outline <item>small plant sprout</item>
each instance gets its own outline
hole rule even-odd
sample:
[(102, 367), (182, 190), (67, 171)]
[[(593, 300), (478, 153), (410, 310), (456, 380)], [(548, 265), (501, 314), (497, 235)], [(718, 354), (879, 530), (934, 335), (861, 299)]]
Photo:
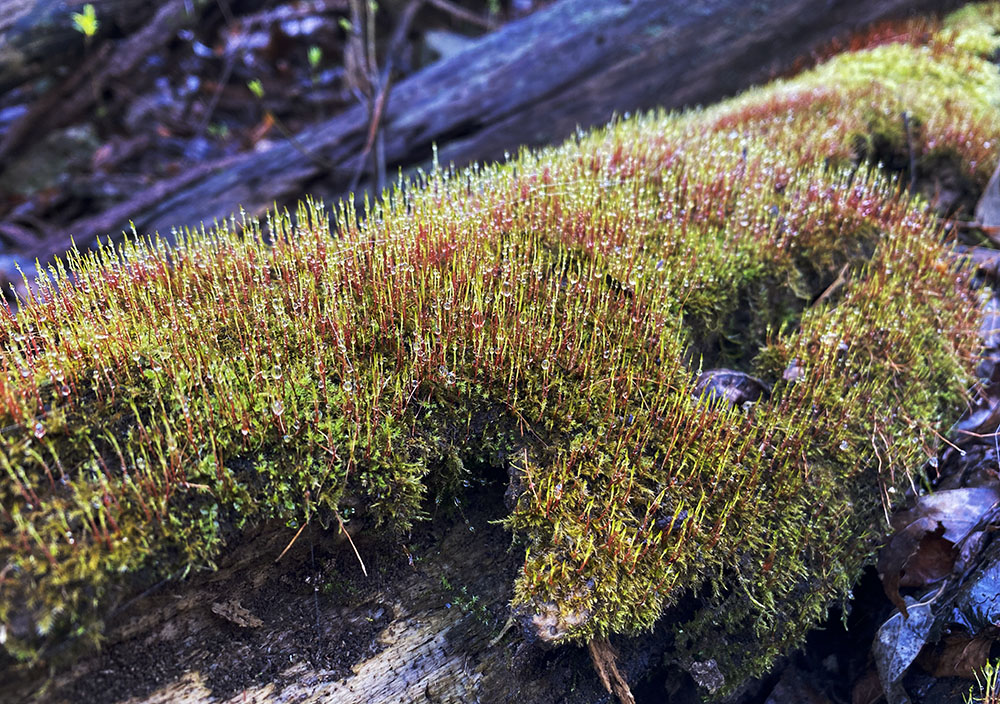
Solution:
[(976, 683), (965, 697), (966, 704), (1000, 704), (1000, 669), (997, 662), (988, 661), (981, 670), (975, 673)]
[(310, 68), (314, 71), (317, 69), (322, 59), (322, 50), (319, 46), (313, 45), (309, 47), (307, 57)]
[(93, 4), (88, 3), (82, 8), (82, 12), (71, 14), (74, 29), (81, 33), (89, 41), (96, 33), (99, 27), (99, 24)]
[[(960, 25), (909, 34), (844, 53), (797, 77), (758, 88), (711, 108), (619, 120), (553, 149), (524, 151), (501, 164), (424, 172), (364, 211), (307, 201), (294, 212), (223, 222), (216, 229), (180, 232), (174, 241), (142, 236), (56, 261), (13, 311), (0, 307), (0, 626), (9, 652), (32, 658), (75, 631), (97, 635), (109, 608), (168, 576), (210, 566), (242, 529), (261, 525), (338, 527), (350, 514), (394, 535), (428, 516), (437, 492), (493, 465), (510, 476), (508, 527), (525, 559), (511, 590), (514, 614), (546, 641), (583, 643), (649, 628), (685, 594), (699, 594), (699, 607), (677, 625), (676, 657), (717, 663), (724, 693), (795, 645), (852, 586), (878, 545), (888, 501), (899, 501), (965, 399), (978, 355), (978, 298), (947, 252), (939, 219), (885, 164), (948, 165), (971, 184), (984, 186), (996, 164), (1000, 132), (1000, 74), (982, 50), (996, 34), (995, 12), (972, 22), (967, 8)], [(695, 393), (703, 373), (723, 368), (753, 379), (752, 399)]]

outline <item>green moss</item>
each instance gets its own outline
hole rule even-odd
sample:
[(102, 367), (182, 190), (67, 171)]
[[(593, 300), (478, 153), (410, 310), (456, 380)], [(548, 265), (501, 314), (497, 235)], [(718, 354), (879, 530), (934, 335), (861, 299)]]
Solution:
[[(57, 265), (15, 315), (0, 311), (0, 472), (0, 622), (11, 652), (41, 652), (71, 632), (97, 633), (103, 613), (150, 581), (212, 566), (222, 546), (246, 526), (276, 519), (293, 527), (356, 512), (401, 532), (424, 517), (429, 491), (453, 491), (470, 467), (492, 463), (513, 472), (515, 506), (506, 522), (525, 550), (525, 566), (514, 587), (514, 604), (543, 638), (562, 642), (648, 629), (685, 592), (704, 596), (704, 607), (678, 631), (678, 658), (691, 662), (715, 659), (731, 688), (796, 643), (849, 588), (877, 544), (886, 513), (960, 405), (977, 348), (977, 305), (940, 245), (941, 230), (925, 203), (909, 200), (885, 166), (947, 154), (981, 183), (995, 164), (1000, 83), (995, 66), (940, 37), (929, 43), (899, 43), (844, 55), (793, 80), (776, 83), (707, 110), (621, 121), (563, 146), (469, 172), (436, 171), (360, 219), (341, 205), (330, 226), (321, 206), (307, 204), (298, 213), (183, 235), (175, 247), (141, 238)], [(724, 364), (749, 371), (771, 385), (770, 396), (736, 408), (693, 397), (699, 371)]]

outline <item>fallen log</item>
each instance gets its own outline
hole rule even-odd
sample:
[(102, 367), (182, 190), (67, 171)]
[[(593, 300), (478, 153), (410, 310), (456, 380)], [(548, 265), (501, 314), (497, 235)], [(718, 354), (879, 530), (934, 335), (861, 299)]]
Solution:
[[(524, 366), (525, 373), (559, 376), (561, 388), (588, 410), (581, 416), (552, 416), (553, 423), (536, 423), (539, 433), (560, 433), (566, 419), (573, 420), (576, 428), (597, 427), (600, 413), (591, 418), (589, 408), (609, 407), (613, 421), (607, 433), (628, 439), (630, 428), (653, 428), (659, 434), (639, 444), (630, 466), (644, 468), (630, 503), (627, 493), (603, 511), (629, 528), (615, 532), (606, 523), (595, 550), (605, 553), (603, 567), (586, 571), (590, 553), (567, 556), (548, 533), (549, 504), (575, 502), (557, 516), (569, 523), (582, 522), (590, 529), (591, 507), (585, 505), (590, 488), (564, 494), (560, 471), (579, 484), (567, 467), (560, 467), (558, 452), (545, 455), (546, 462), (530, 459), (526, 450), (523, 462), (506, 453), (500, 475), (485, 487), (482, 504), (467, 496), (457, 516), (434, 523), (401, 546), (397, 540), (383, 543), (355, 524), (352, 540), (317, 531), (314, 524), (295, 532), (264, 523), (234, 548), (222, 561), (222, 571), (179, 586), (155, 587), (140, 596), (140, 600), (120, 605), (112, 618), (108, 652), (86, 662), (47, 691), (68, 700), (91, 700), (102, 697), (110, 701), (126, 697), (144, 698), (146, 701), (315, 697), (324, 701), (608, 701), (594, 681), (611, 679), (602, 669), (600, 678), (582, 666), (587, 660), (582, 648), (546, 650), (537, 642), (521, 642), (517, 635), (521, 628), (506, 631), (502, 622), (511, 594), (510, 581), (523, 584), (522, 575), (542, 576), (532, 584), (544, 590), (545, 574), (535, 564), (518, 569), (519, 555), (507, 554), (508, 532), (488, 521), (505, 515), (498, 494), (509, 471), (511, 502), (520, 507), (508, 525), (524, 535), (541, 525), (543, 534), (526, 543), (531, 548), (539, 546), (560, 558), (554, 566), (569, 565), (566, 579), (595, 574), (595, 580), (581, 579), (583, 599), (587, 590), (602, 589), (605, 599), (614, 592), (614, 585), (628, 585), (628, 564), (651, 570), (669, 569), (643, 547), (679, 541), (683, 531), (699, 541), (686, 555), (705, 564), (718, 580), (693, 583), (715, 587), (715, 600), (705, 600), (712, 607), (697, 625), (703, 638), (711, 638), (733, 613), (749, 604), (765, 612), (751, 578), (767, 580), (781, 576), (792, 580), (782, 583), (783, 594), (796, 604), (811, 598), (815, 607), (817, 588), (831, 589), (848, 572), (855, 573), (871, 534), (869, 520), (880, 512), (874, 481), (879, 489), (886, 477), (872, 476), (884, 466), (898, 472), (892, 492), (898, 494), (905, 481), (903, 470), (924, 454), (918, 442), (934, 442), (930, 432), (924, 437), (922, 431), (938, 422), (948, 403), (954, 402), (965, 381), (951, 373), (941, 382), (955, 385), (954, 396), (947, 389), (931, 389), (941, 395), (936, 401), (926, 401), (922, 387), (929, 375), (909, 366), (935, 359), (947, 369), (958, 370), (960, 360), (971, 361), (975, 344), (969, 324), (975, 315), (946, 268), (934, 264), (939, 253), (937, 235), (926, 224), (933, 220), (927, 213), (916, 213), (890, 189), (885, 189), (884, 174), (857, 170), (847, 179), (850, 150), (834, 149), (845, 171), (827, 168), (821, 161), (808, 166), (783, 161), (793, 150), (776, 148), (773, 133), (751, 137), (753, 117), (762, 106), (772, 109), (780, 102), (758, 94), (755, 101), (728, 104), (730, 112), (714, 111), (703, 115), (716, 142), (702, 142), (700, 156), (713, 170), (693, 171), (689, 180), (674, 159), (686, 149), (695, 150), (698, 130), (685, 131), (679, 121), (663, 120), (648, 134), (639, 134), (636, 125), (619, 125), (606, 143), (589, 136), (574, 155), (567, 149), (550, 166), (527, 157), (518, 165), (517, 177), (510, 170), (477, 176), (470, 185), (470, 193), (483, 193), (482, 208), (461, 212), (475, 218), (458, 231), (465, 240), (448, 236), (454, 233), (435, 232), (433, 241), (417, 228), (404, 228), (414, 222), (430, 222), (425, 209), (409, 213), (398, 203), (389, 232), (400, 237), (380, 239), (373, 228), (359, 233), (349, 227), (342, 232), (338, 254), (349, 253), (346, 259), (321, 271), (322, 257), (326, 257), (330, 241), (320, 229), (315, 239), (318, 253), (306, 253), (301, 261), (273, 261), (273, 266), (260, 266), (261, 261), (295, 252), (291, 233), (281, 247), (264, 247), (251, 257), (237, 254), (238, 237), (218, 257), (183, 254), (178, 257), (178, 275), (190, 278), (157, 283), (156, 277), (166, 277), (172, 269), (156, 264), (154, 255), (131, 258), (123, 266), (79, 283), (95, 300), (68, 300), (76, 309), (64, 304), (59, 295), (70, 297), (69, 285), (47, 290), (36, 302), (27, 305), (18, 318), (25, 333), (6, 335), (12, 359), (31, 361), (40, 371), (34, 376), (11, 367), (6, 381), (8, 408), (27, 402), (33, 411), (35, 398), (51, 396), (53, 413), (90, 378), (88, 355), (102, 346), (107, 360), (118, 354), (122, 383), (102, 387), (99, 370), (92, 385), (94, 395), (79, 394), (80, 409), (116, 388), (116, 394), (132, 393), (131, 383), (140, 402), (131, 408), (151, 408), (157, 394), (177, 394), (158, 405), (163, 415), (173, 414), (176, 431), (155, 443), (173, 468), (173, 456), (191, 458), (202, 437), (195, 439), (189, 422), (186, 442), (182, 425), (192, 409), (195, 420), (212, 423), (214, 470), (244, 477), (257, 468), (239, 449), (241, 419), (223, 408), (217, 416), (205, 419), (220, 406), (203, 403), (204, 393), (187, 396), (170, 379), (190, 380), (190, 369), (201, 371), (205, 358), (220, 363), (210, 368), (217, 376), (242, 349), (243, 365), (237, 372), (260, 368), (243, 388), (259, 397), (267, 426), (254, 427), (275, 455), (283, 455), (292, 446), (288, 435), (280, 441), (272, 425), (284, 431), (292, 416), (306, 421), (315, 416), (281, 401), (287, 379), (304, 354), (307, 369), (324, 369), (315, 365), (320, 354), (330, 358), (337, 352), (334, 344), (316, 347), (288, 346), (282, 365), (271, 366), (275, 359), (246, 364), (246, 358), (266, 347), (259, 340), (284, 333), (278, 332), (311, 316), (311, 310), (303, 310), (301, 291), (289, 278), (306, 271), (328, 284), (334, 275), (345, 276), (322, 290), (325, 304), (332, 292), (383, 292), (389, 276), (416, 272), (428, 280), (448, 265), (452, 256), (480, 267), (477, 272), (503, 271), (518, 247), (498, 246), (481, 258), (467, 242), (481, 236), (491, 243), (524, 236), (545, 238), (541, 246), (522, 251), (541, 252), (540, 257), (555, 249), (560, 255), (538, 266), (539, 278), (544, 271), (566, 272), (565, 283), (555, 277), (554, 297), (578, 284), (588, 295), (578, 299), (612, 301), (610, 323), (592, 326), (604, 336), (617, 329), (621, 334), (612, 344), (617, 351), (611, 365), (627, 359), (627, 365), (643, 364), (643, 373), (625, 376), (613, 366), (608, 374), (578, 377), (573, 344), (548, 350), (539, 346)], [(600, 243), (602, 237), (634, 237), (648, 259), (648, 270), (667, 284), (669, 272), (701, 268), (696, 283), (716, 281), (716, 272), (728, 273), (725, 246), (696, 257), (692, 248), (664, 254), (673, 258), (655, 261), (662, 242), (675, 242), (677, 222), (701, 233), (759, 232), (767, 239), (769, 249), (787, 259), (786, 247), (796, 255), (791, 265), (793, 269), (780, 269), (773, 285), (794, 289), (774, 292), (773, 306), (768, 301), (754, 310), (767, 317), (786, 305), (801, 315), (802, 328), (788, 332), (799, 339), (769, 340), (771, 346), (760, 375), (762, 383), (746, 409), (740, 395), (728, 399), (737, 405), (729, 411), (691, 401), (691, 396), (711, 402), (696, 390), (705, 387), (696, 383), (689, 392), (686, 369), (667, 384), (647, 384), (667, 365), (690, 357), (673, 347), (661, 359), (650, 342), (652, 333), (631, 334), (647, 310), (657, 315), (666, 301), (655, 300), (649, 308), (639, 308), (657, 287), (646, 286), (626, 273), (594, 269), (578, 279), (574, 259), (587, 247), (585, 237)], [(28, 584), (25, 575), (37, 573), (39, 581), (55, 598), (63, 595), (62, 584), (46, 582), (45, 551), (55, 570), (59, 559), (74, 559), (73, 545), (101, 536), (113, 550), (114, 537), (104, 525), (90, 528), (73, 518), (77, 538), (59, 533), (53, 535), (54, 554), (37, 534), (8, 518), (2, 525), (11, 537), (7, 550), (19, 553), (15, 566), (3, 572), (14, 599), (26, 598), (15, 584)], [(911, 83), (900, 93), (891, 70), (884, 77), (887, 85), (872, 80), (871, 93), (859, 98), (845, 86), (846, 94), (861, 102), (860, 114), (851, 110), (852, 102), (837, 103), (845, 107), (843, 112), (830, 111), (821, 89), (831, 74), (814, 73), (797, 94), (804, 115), (821, 114), (836, 122), (821, 126), (816, 139), (833, 134), (848, 141), (851, 134), (862, 134), (869, 98), (876, 97), (891, 101), (889, 115), (914, 105), (929, 110), (922, 100), (922, 87)], [(443, 302), (435, 290), (426, 301), (400, 304), (385, 296), (368, 308), (352, 300), (344, 308), (363, 323), (340, 321), (357, 336), (371, 335), (379, 352), (394, 343), (391, 329), (368, 328), (372, 312), (403, 321), (404, 315), (420, 315), (422, 310), (445, 320), (444, 330), (483, 329), (481, 312)], [(487, 453), (483, 426), (491, 432), (510, 433), (511, 443), (528, 437), (525, 430), (514, 430), (529, 422), (519, 413), (527, 404), (514, 407), (504, 400), (504, 387), (498, 387), (495, 402), (517, 414), (491, 424), (495, 408), (486, 408), (482, 428), (478, 416), (463, 411), (459, 417), (467, 424), (451, 434), (433, 421), (434, 406), (427, 404), (414, 418), (429, 425), (434, 447), (453, 442), (455, 454), (445, 454), (444, 465)], [(21, 468), (19, 480), (8, 487), (9, 514), (23, 521), (37, 520), (45, 515), (33, 493), (61, 500), (61, 489), (31, 440), (6, 446), (19, 455), (7, 461)], [(657, 669), (666, 650), (663, 620), (647, 623), (656, 635), (620, 638), (609, 628), (589, 644), (603, 641), (608, 634), (619, 654), (610, 663), (635, 688), (643, 684), (642, 675)], [(191, 319), (216, 306), (245, 304), (240, 296), (222, 290), (204, 291), (203, 282), (227, 277), (242, 267), (252, 276), (267, 277), (267, 283), (257, 286), (255, 279), (241, 289), (244, 296), (264, 294), (251, 315), (231, 325), (216, 319)], [(139, 472), (150, 465), (134, 461), (135, 476), (154, 489), (160, 481), (176, 492), (189, 492), (191, 506), (208, 508), (203, 502), (211, 498), (213, 465), (199, 467), (200, 475), (180, 480)], [(537, 639), (558, 633), (558, 630), (588, 625), (580, 610), (553, 617), (551, 607), (557, 603), (545, 593), (531, 601), (529, 632)], [(26, 434), (38, 441), (61, 442), (93, 431), (89, 423), (80, 423), (80, 415), (65, 415), (71, 430), (52, 424), (46, 429), (49, 416), (29, 417), (34, 424), (25, 426), (21, 413), (4, 432)], [(599, 389), (610, 379), (628, 389), (634, 383), (634, 398), (676, 393), (682, 399), (676, 419), (683, 422), (652, 416), (644, 401), (628, 406), (629, 394), (613, 395)], [(695, 502), (678, 503), (674, 511), (663, 511), (658, 497), (663, 477), (671, 477), (671, 491), (711, 489), (703, 495), (722, 515), (698, 516)], [(837, 290), (834, 302), (866, 312), (883, 307), (873, 305), (868, 296), (877, 294), (889, 312), (875, 311), (890, 317), (895, 328), (861, 316), (828, 319), (827, 292)], [(741, 686), (742, 680), (718, 680), (723, 675), (715, 658), (688, 660), (686, 667), (705, 689), (715, 690), (723, 684), (731, 688)], [(521, 319), (501, 303), (514, 293), (509, 282), (497, 280), (486, 299), (503, 306), (501, 324), (486, 327), (488, 334), (533, 322), (527, 311)], [(620, 482), (617, 460), (603, 465), (594, 460), (594, 449), (569, 447), (595, 479), (591, 487), (606, 486), (605, 482)], [(950, 110), (945, 124), (957, 124), (965, 114), (979, 117), (971, 123), (983, 131), (992, 113), (970, 98), (968, 104), (957, 105), (944, 99), (940, 110)], [(116, 413), (108, 438), (128, 437), (134, 443), (147, 442), (150, 432), (135, 409), (135, 423)], [(28, 609), (13, 610), (2, 634), (25, 642), (46, 629), (33, 627)], [(747, 340), (746, 360), (756, 354), (764, 332), (776, 329), (773, 318), (748, 326), (744, 318), (723, 319), (726, 331), (758, 330), (760, 338)], [(768, 646), (758, 631), (727, 644), (711, 643), (733, 660)], [(110, 336), (77, 333), (90, 331), (82, 326), (65, 335), (59, 326), (73, 323), (74, 311), (92, 303), (103, 314), (86, 317), (96, 330), (115, 330)], [(187, 349), (190, 344), (206, 356), (168, 364), (170, 378), (157, 376), (162, 371), (162, 349)], [(712, 437), (704, 452), (724, 450), (712, 456), (697, 479), (688, 473), (699, 456), (702, 433), (722, 429), (721, 440)], [(431, 373), (440, 375), (424, 381), (428, 387), (445, 390), (439, 394), (442, 404), (453, 398), (448, 390), (456, 382), (445, 366), (434, 367)], [(441, 200), (450, 204), (472, 199), (463, 182), (434, 181), (448, 196)], [(632, 190), (624, 164), (642, 164), (651, 170), (643, 184), (652, 183), (657, 187)], [(604, 433), (597, 433), (593, 442), (580, 429), (555, 438), (564, 449), (570, 439), (597, 443), (601, 452), (608, 446)], [(560, 220), (546, 221), (558, 208), (576, 208), (581, 228), (560, 227)], [(49, 372), (56, 381), (68, 381), (64, 391), (43, 379), (50, 365), (72, 364), (70, 360), (85, 360), (66, 374)], [(732, 476), (751, 484), (744, 501), (728, 502)], [(772, 505), (755, 512), (754, 500), (760, 497), (789, 502), (790, 511), (772, 512)], [(721, 203), (738, 203), (743, 192), (757, 193), (765, 200), (729, 212)], [(157, 298), (135, 315), (114, 321), (120, 307), (136, 305), (156, 293)], [(895, 413), (896, 409), (921, 410), (920, 401), (937, 403), (936, 409), (923, 409), (927, 417), (915, 420)], [(612, 194), (610, 201), (621, 208), (595, 222), (601, 196)], [(769, 427), (766, 413), (793, 413), (793, 424)], [(163, 324), (143, 329), (141, 335), (128, 334), (133, 323), (162, 316)], [(94, 495), (97, 504), (85, 502), (84, 506), (103, 506), (110, 512), (116, 502), (106, 487), (102, 496)], [(861, 261), (869, 248), (892, 247), (870, 266)], [(720, 588), (729, 571), (742, 572), (741, 588)], [(542, 223), (539, 232), (506, 229), (506, 222)], [(996, 130), (957, 143), (957, 149), (974, 149)], [(129, 527), (149, 530), (152, 521), (143, 522), (138, 508), (133, 506)], [(690, 195), (724, 190), (718, 202), (704, 199), (691, 206)], [(722, 341), (711, 339), (693, 350), (702, 358), (711, 346), (721, 355)], [(395, 388), (405, 398), (404, 386), (368, 383), (363, 394)], [(699, 311), (692, 306), (692, 323), (699, 330), (719, 329), (708, 317), (704, 325), (698, 322)], [(785, 428), (802, 428), (801, 434), (792, 436), (798, 451), (787, 451)], [(628, 615), (639, 600), (616, 599), (614, 608)], [(328, 510), (360, 507), (337, 494)], [(229, 448), (228, 465), (214, 452), (216, 437)], [(652, 455), (672, 441), (679, 447), (675, 457)], [(437, 191), (420, 193), (415, 208), (435, 202)], [(684, 600), (672, 602), (671, 617), (685, 618)], [(347, 378), (330, 384), (346, 393), (358, 392)], [(744, 277), (757, 270), (755, 259), (749, 267), (736, 267), (733, 276)], [(726, 453), (744, 438), (751, 438), (741, 456)], [(328, 387), (325, 378), (305, 377), (308, 388)], [(136, 562), (140, 567), (155, 563), (161, 569), (171, 554), (162, 551), (155, 562)], [(532, 451), (550, 443), (532, 430)], [(563, 258), (559, 249), (565, 236), (576, 248)], [(624, 441), (610, 449), (627, 457), (632, 446)], [(552, 497), (544, 505), (529, 498), (538, 484), (540, 495)], [(185, 299), (178, 307), (173, 296), (188, 294), (206, 296), (204, 299)], [(856, 225), (859, 246), (853, 247), (847, 224)], [(766, 121), (762, 129), (780, 130), (783, 120)], [(478, 466), (468, 474), (478, 481), (489, 478)], [(809, 545), (823, 537), (835, 537), (835, 545)], [(880, 287), (868, 287), (868, 281), (891, 284), (890, 296)], [(525, 334), (526, 344), (539, 344), (545, 336)], [(363, 557), (372, 577), (361, 582), (366, 570), (354, 562)], [(629, 208), (636, 191), (644, 198), (640, 208)], [(850, 290), (835, 289), (847, 271)], [(562, 311), (562, 304), (540, 306), (537, 311)], [(773, 624), (779, 630), (785, 627), (785, 615), (767, 612), (781, 619)], [(825, 513), (826, 503), (837, 501), (838, 513)], [(866, 398), (846, 396), (857, 391), (861, 379)], [(868, 450), (868, 438), (879, 437), (883, 443)], [(923, 253), (916, 261), (912, 250), (903, 248), (911, 243)], [(386, 495), (372, 492), (364, 497), (382, 502)], [(641, 569), (633, 579), (650, 581), (650, 575)], [(840, 415), (832, 421), (824, 414), (834, 407)], [(93, 471), (99, 486), (108, 487), (100, 472)], [(927, 125), (932, 113), (914, 112)], [(803, 541), (790, 549), (786, 540), (790, 536)], [(646, 594), (654, 594), (660, 583), (650, 582)], [(872, 417), (871, 408), (884, 410), (885, 417)], [(793, 532), (803, 526), (810, 527), (810, 536)], [(573, 331), (559, 320), (552, 329)], [(580, 199), (586, 193), (599, 200), (596, 204)], [(397, 345), (410, 354), (409, 338)], [(455, 255), (451, 245), (471, 247)], [(937, 326), (939, 335), (918, 335)], [(386, 267), (387, 252), (399, 257)], [(866, 279), (877, 266), (885, 273)], [(423, 281), (414, 290), (430, 289), (431, 284)], [(685, 281), (682, 295), (696, 289)], [(401, 244), (400, 255), (385, 243)], [(619, 553), (634, 557), (634, 563), (621, 560)], [(214, 393), (214, 386), (204, 383), (205, 394)], [(858, 455), (849, 452), (860, 437)], [(463, 384), (470, 372), (459, 367)], [(142, 379), (158, 380), (151, 390)], [(735, 374), (717, 374), (721, 383)], [(577, 389), (587, 388), (587, 397), (578, 397)], [(364, 227), (375, 228), (381, 221), (370, 221)], [(629, 621), (631, 631), (644, 622)], [(748, 131), (743, 137), (732, 121)], [(518, 285), (531, 285), (526, 274)], [(808, 569), (797, 563), (804, 554)], [(589, 322), (581, 335), (591, 335)], [(119, 481), (110, 471), (107, 482)], [(913, 266), (923, 279), (911, 276)], [(405, 376), (406, 390), (414, 377)], [(120, 373), (108, 366), (104, 374)], [(197, 338), (207, 330), (212, 338)], [(652, 448), (649, 455), (640, 454), (643, 448)], [(673, 476), (684, 479), (674, 487)], [(584, 190), (592, 180), (598, 187)], [(688, 432), (679, 442), (680, 428)], [(856, 89), (857, 81), (843, 80)], [(632, 257), (626, 240), (625, 256)], [(775, 257), (761, 266), (775, 265)], [(927, 351), (910, 345), (928, 345)], [(488, 347), (499, 349), (491, 338)], [(812, 494), (823, 501), (808, 501)], [(569, 597), (579, 597), (581, 592), (570, 592)], [(840, 519), (858, 523), (846, 526)], [(753, 620), (737, 625), (751, 627)], [(859, 504), (852, 508), (851, 495)], [(328, 413), (336, 404), (324, 406)], [(861, 522), (869, 526), (858, 532)], [(896, 125), (897, 138), (903, 127)], [(541, 187), (553, 183), (551, 191)]]

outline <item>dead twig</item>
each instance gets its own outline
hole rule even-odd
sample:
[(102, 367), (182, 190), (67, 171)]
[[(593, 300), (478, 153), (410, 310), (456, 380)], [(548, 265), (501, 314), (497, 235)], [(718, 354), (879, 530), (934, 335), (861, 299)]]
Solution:
[(295, 534), (290, 541), (274, 561), (276, 563), (280, 561), (285, 554), (286, 554), (296, 541), (309, 523), (308, 521), (305, 521)]
[(822, 303), (832, 296), (836, 291), (847, 282), (846, 274), (850, 264), (845, 263), (839, 272), (836, 278), (820, 295), (814, 302), (813, 305), (818, 305)]
[[(369, 76), (369, 85), (377, 81), (375, 95), (370, 102), (369, 119), (369, 127), (364, 148), (358, 158), (358, 164), (347, 190), (349, 194), (355, 191), (363, 174), (365, 163), (377, 143), (392, 83), (392, 72), (394, 63), (405, 42), (411, 25), (424, 0), (411, 0), (404, 9), (393, 35), (381, 75), (377, 77)], [(385, 164), (384, 149), (379, 149), (376, 154), (377, 162), (373, 169), (376, 180), (376, 192), (381, 192), (384, 185)], [(369, 66), (373, 72), (375, 66)]]
[(489, 17), (484, 18), (448, 0), (427, 0), (431, 5), (447, 13), (460, 20), (482, 27), (487, 30), (492, 31), (499, 25)]
[(911, 125), (910, 119), (908, 111), (903, 111), (902, 118), (906, 139), (908, 152), (910, 177), (909, 184), (909, 192), (915, 192), (917, 180), (916, 159), (913, 144)]
[(621, 704), (635, 704), (635, 700), (625, 679), (617, 668), (615, 652), (608, 639), (593, 639), (588, 642), (588, 651), (595, 669), (602, 684), (608, 692), (615, 695)]
[(365, 565), (355, 544), (348, 531), (347, 531), (343, 521), (338, 511), (335, 511), (334, 513), (339, 525), (340, 530), (345, 534), (358, 560), (362, 570), (363, 575), (367, 578), (368, 574)]
[(114, 47), (110, 42), (103, 45), (71, 76), (57, 89), (44, 94), (26, 115), (11, 127), (0, 146), (0, 162), (21, 149), (31, 140), (37, 139), (51, 129), (77, 121), (91, 109), (103, 88), (113, 81), (120, 80), (133, 73), (146, 57), (171, 41), (180, 25), (193, 23), (197, 18), (188, 14), (186, 0), (169, 0), (160, 7), (144, 27)]

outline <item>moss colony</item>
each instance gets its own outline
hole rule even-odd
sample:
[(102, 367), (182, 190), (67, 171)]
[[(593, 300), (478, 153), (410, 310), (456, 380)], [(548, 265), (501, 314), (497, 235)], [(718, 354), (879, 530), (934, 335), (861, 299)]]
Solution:
[[(331, 220), (314, 204), (296, 214), (183, 235), (174, 248), (160, 240), (136, 241), (58, 263), (16, 314), (0, 310), (0, 530), (0, 622), (7, 649), (26, 657), (70, 634), (98, 631), (101, 615), (143, 583), (211, 565), (239, 529), (268, 520), (328, 523), (347, 507), (397, 532), (420, 520), (428, 486), (453, 485), (467, 468), (492, 463), (511, 472), (515, 498), (508, 523), (525, 555), (512, 602), (544, 639), (578, 641), (648, 628), (686, 591), (701, 594), (703, 608), (678, 630), (677, 651), (690, 662), (714, 658), (730, 683), (762, 670), (844, 596), (871, 555), (886, 512), (960, 406), (977, 350), (977, 303), (940, 244), (943, 232), (925, 203), (911, 200), (876, 159), (905, 161), (911, 146), (919, 170), (947, 164), (971, 183), (984, 184), (996, 162), (1000, 77), (986, 56), (996, 48), (1000, 12), (991, 6), (968, 9), (931, 33), (916, 27), (842, 55), (792, 80), (772, 84), (708, 110), (627, 119), (553, 149), (461, 173), (437, 171), (359, 219), (342, 206)], [(699, 391), (700, 372), (719, 367), (739, 368), (763, 380), (755, 401), (730, 403)]]

